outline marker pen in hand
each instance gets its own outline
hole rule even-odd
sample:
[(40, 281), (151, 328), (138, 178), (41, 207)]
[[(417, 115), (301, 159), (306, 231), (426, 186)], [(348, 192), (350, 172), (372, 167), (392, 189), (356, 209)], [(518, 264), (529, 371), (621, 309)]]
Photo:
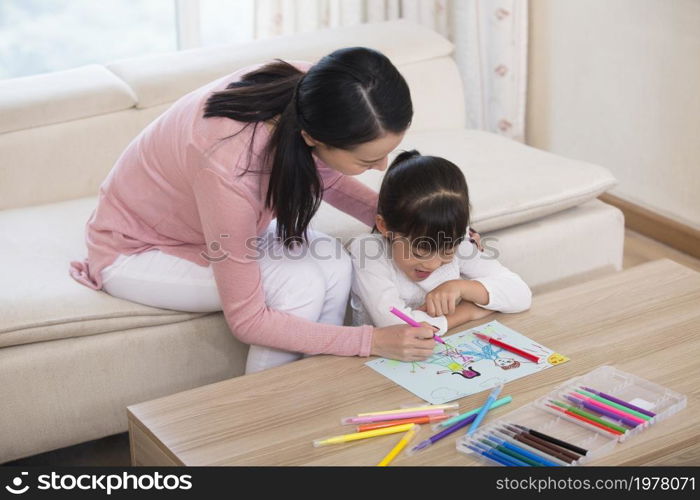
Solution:
[[(413, 327), (421, 327), (422, 325), (414, 320), (410, 317), (405, 314), (398, 309), (394, 307), (390, 308), (390, 312), (408, 324)], [(445, 345), (445, 341), (439, 336), (434, 334), (433, 338), (438, 342)]]

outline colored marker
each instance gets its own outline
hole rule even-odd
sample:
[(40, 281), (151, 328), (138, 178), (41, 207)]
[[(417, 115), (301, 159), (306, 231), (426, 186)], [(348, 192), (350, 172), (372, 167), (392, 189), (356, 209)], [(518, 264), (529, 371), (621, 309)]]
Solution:
[(528, 457), (488, 439), (484, 438), (479, 440), (481, 443), (515, 459), (525, 463), (531, 466), (541, 466), (544, 465), (540, 462), (532, 459)]
[(398, 425), (409, 424), (407, 423), (424, 424), (441, 421), (447, 419), (450, 415), (435, 415), (433, 416), (418, 417), (412, 418), (377, 422), (373, 423), (363, 424), (357, 426), (357, 432), (362, 432), (370, 430)]
[(475, 446), (482, 449), (506, 462), (509, 462), (509, 465), (514, 466), (530, 466), (530, 465), (513, 457), (499, 451), (493, 448), (490, 448), (478, 443), (475, 443)]
[(476, 431), (481, 422), (490, 409), (500, 393), (503, 388), (503, 383), (493, 388), (485, 403), (480, 410), (472, 424), (467, 433), (469, 436), (473, 435)]
[(565, 397), (575, 405), (586, 409), (597, 414), (605, 416), (632, 428), (636, 427), (641, 424), (637, 420), (630, 418), (621, 416), (611, 411), (592, 404), (584, 398), (580, 398), (572, 395), (565, 395)]
[[(417, 322), (407, 315), (398, 309), (394, 307), (390, 308), (390, 312), (408, 324), (413, 327), (421, 327), (424, 326)], [(434, 334), (433, 337), (436, 341), (444, 345), (446, 345), (444, 340), (439, 336)]]
[(579, 395), (587, 397), (600, 403), (605, 404), (612, 407), (625, 412), (629, 415), (639, 418), (645, 421), (651, 421), (653, 418), (645, 414), (641, 413), (622, 405), (616, 403), (583, 389), (576, 389), (575, 392)]
[(465, 427), (474, 421), (476, 415), (474, 414), (463, 420), (454, 424), (440, 432), (421, 442), (417, 445), (411, 449), (410, 453), (412, 454), (418, 451), (423, 450), (427, 448), (436, 442), (445, 437), (460, 429)]
[(488, 437), (488, 439), (502, 446), (540, 463), (541, 465), (548, 466), (558, 466), (559, 464), (550, 460), (547, 458), (523, 448), (491, 434)]
[(386, 466), (404, 449), (417, 433), (419, 427), (414, 424), (412, 428), (406, 432), (404, 436), (400, 440), (397, 444), (378, 464), (378, 466)]
[(556, 405), (580, 416), (588, 419), (594, 422), (596, 422), (604, 426), (622, 433), (625, 433), (629, 430), (626, 428), (605, 420), (592, 413), (588, 412), (567, 404), (554, 400), (550, 400), (550, 404), (551, 403)]
[(546, 452), (536, 446), (539, 446), (525, 440), (518, 440), (513, 436), (500, 429), (494, 429), (493, 432), (499, 434), (499, 437), (511, 445), (520, 447), (530, 452), (539, 456), (544, 460), (552, 461), (556, 466), (568, 466), (571, 462), (569, 458), (565, 457), (567, 460), (560, 458), (552, 451)]
[(625, 407), (631, 410), (633, 410), (651, 418), (655, 417), (657, 415), (655, 413), (637, 406), (625, 401), (604, 393), (595, 390), (587, 387), (582, 388), (590, 392), (611, 402)]
[(441, 408), (436, 410), (422, 410), (399, 413), (358, 417), (345, 417), (341, 419), (341, 425), (370, 423), (375, 422), (401, 419), (437, 415), (443, 415), (446, 413)]
[[(478, 413), (481, 409), (481, 407), (475, 409), (449, 419), (439, 423), (436, 427), (439, 428), (443, 428), (448, 427), (469, 417)], [(506, 396), (495, 401), (491, 407), (491, 409), (495, 409), (506, 404), (510, 403), (512, 400), (512, 396)]]
[(625, 433), (613, 429), (604, 425), (598, 423), (587, 418), (581, 416), (577, 414), (554, 405), (546, 404), (546, 406), (577, 420), (582, 421), (612, 434), (621, 435)]
[(514, 424), (514, 427), (522, 430), (534, 436), (539, 438), (570, 451), (579, 455), (587, 455), (588, 450), (575, 445), (552, 436), (538, 431), (534, 429), (523, 426), (518, 424)]
[(513, 464), (506, 461), (498, 458), (492, 455), (488, 452), (471, 445), (468, 445), (468, 448), (477, 453), (496, 463), (500, 465), (507, 466), (512, 466)]
[(579, 459), (580, 455), (573, 454), (573, 453), (527, 433), (519, 430), (514, 431), (509, 429), (501, 429), (500, 432), (513, 439), (542, 452), (567, 464), (570, 464)]
[(516, 347), (479, 332), (473, 334), (478, 338), (493, 345), (495, 345), (518, 355), (535, 363), (539, 363), (542, 361), (541, 358)]
[(441, 410), (455, 409), (459, 407), (459, 403), (448, 403), (450, 404), (431, 405), (427, 405), (412, 407), (406, 407), (398, 409), (363, 413), (358, 413), (358, 417), (377, 415), (389, 414), (398, 413), (402, 413), (410, 411), (428, 410), (432, 410), (443, 409)]
[(637, 422), (639, 424), (646, 424), (647, 421), (639, 417), (637, 417), (629, 413), (628, 414), (629, 410), (620, 410), (609, 405), (593, 399), (587, 396), (576, 393), (575, 392), (574, 396), (585, 401), (594, 406), (608, 411), (613, 413), (621, 417), (627, 418)]
[(329, 437), (313, 441), (313, 446), (317, 447), (335, 444), (339, 444), (358, 440), (409, 431), (416, 424), (405, 424), (402, 425), (362, 432)]
[(569, 457), (565, 457), (567, 460), (555, 456), (554, 450), (544, 451), (536, 446), (540, 446), (525, 440), (518, 440), (512, 435), (507, 434), (506, 431), (499, 429), (494, 429), (493, 432), (499, 434), (501, 439), (515, 446), (515, 445), (529, 451), (534, 454), (536, 454), (546, 460), (549, 460), (559, 466), (568, 466), (571, 462)]

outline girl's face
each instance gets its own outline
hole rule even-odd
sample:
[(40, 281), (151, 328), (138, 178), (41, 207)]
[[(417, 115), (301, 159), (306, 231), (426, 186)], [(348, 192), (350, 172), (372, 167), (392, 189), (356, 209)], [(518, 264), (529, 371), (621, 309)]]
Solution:
[(314, 148), (312, 153), (328, 166), (345, 175), (357, 175), (372, 169), (383, 171), (388, 167), (388, 155), (397, 148), (403, 138), (405, 132), (398, 134), (390, 133), (371, 141), (357, 145), (349, 150), (331, 147), (312, 138), (303, 130), (302, 136), (307, 144)]
[(376, 225), (379, 232), (391, 242), (391, 253), (392, 259), (397, 268), (401, 271), (411, 280), (415, 282), (422, 281), (431, 275), (431, 273), (441, 266), (451, 262), (454, 258), (455, 254), (455, 249), (443, 250), (436, 252), (427, 252), (411, 247), (411, 242), (400, 234), (392, 233), (387, 229), (384, 219), (381, 215), (376, 215)]

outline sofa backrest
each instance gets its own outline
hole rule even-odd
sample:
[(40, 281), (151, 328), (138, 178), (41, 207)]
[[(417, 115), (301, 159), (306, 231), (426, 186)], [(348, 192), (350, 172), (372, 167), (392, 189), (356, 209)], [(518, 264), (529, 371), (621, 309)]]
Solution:
[(118, 61), (105, 65), (90, 65), (66, 71), (0, 81), (0, 209), (28, 206), (96, 195), (100, 184), (126, 145), (149, 123), (181, 96), (211, 81), (247, 65), (278, 58), (314, 61), (337, 48), (362, 45), (380, 50), (395, 63), (409, 83), (415, 108), (412, 130), (464, 128), (465, 114), (461, 80), (456, 65), (450, 56), (453, 46), (447, 39), (424, 27), (403, 21), (392, 21), (275, 38), (243, 44), (165, 53)]

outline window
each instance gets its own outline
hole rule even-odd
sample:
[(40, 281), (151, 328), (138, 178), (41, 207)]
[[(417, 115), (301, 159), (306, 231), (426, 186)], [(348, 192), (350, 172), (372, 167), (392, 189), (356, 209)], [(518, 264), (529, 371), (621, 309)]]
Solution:
[(139, 56), (143, 54), (204, 46), (244, 42), (253, 39), (255, 1), (246, 0), (0, 0), (0, 78), (9, 78), (61, 70), (93, 63), (103, 64), (116, 59)]
[(200, 0), (200, 24), (202, 28), (201, 46), (240, 43), (252, 40), (254, 35), (255, 2), (248, 0)]

